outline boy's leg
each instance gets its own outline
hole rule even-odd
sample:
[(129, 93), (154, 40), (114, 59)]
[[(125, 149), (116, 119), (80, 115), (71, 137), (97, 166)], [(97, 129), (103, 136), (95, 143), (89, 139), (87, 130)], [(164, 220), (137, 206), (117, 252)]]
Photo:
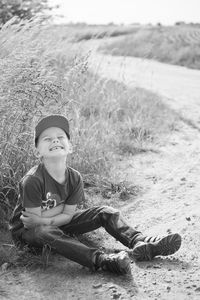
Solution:
[(62, 230), (57, 227), (49, 226), (38, 226), (31, 229), (25, 229), (21, 231), (19, 239), (26, 244), (36, 247), (43, 247), (47, 245), (58, 253), (75, 262), (76, 262), (93, 270), (101, 269), (119, 274), (125, 274), (130, 273), (130, 260), (127, 253), (123, 251), (117, 254), (113, 254), (107, 255), (101, 251), (95, 248), (88, 247), (79, 241), (65, 234)]
[(133, 249), (132, 253), (135, 260), (150, 260), (159, 255), (164, 255), (162, 256), (170, 255), (174, 253), (180, 248), (181, 244), (181, 236), (178, 234), (172, 234), (161, 238), (156, 236), (157, 237), (150, 237), (144, 236), (141, 232), (137, 231), (127, 224), (121, 215), (119, 211), (111, 207), (107, 206), (100, 207), (95, 207), (76, 213), (70, 223), (66, 225), (62, 226), (62, 230), (67, 233), (83, 233), (91, 231), (96, 229), (102, 226), (106, 229), (106, 231), (119, 241), (129, 248)]
[(50, 246), (49, 247), (65, 257), (91, 269), (94, 268), (94, 258), (97, 252), (101, 252), (95, 248), (90, 248), (85, 245), (79, 241), (63, 233), (58, 227), (48, 226), (37, 226), (37, 227), (29, 229), (24, 230), (21, 235), (21, 239), (24, 243), (34, 247), (41, 248), (46, 245)]
[(92, 231), (100, 227), (104, 227), (107, 232), (127, 247), (132, 248), (137, 239), (137, 237), (141, 235), (141, 233), (130, 226), (126, 222), (118, 210), (108, 206), (99, 206), (77, 212), (72, 219), (71, 222), (66, 225), (60, 227), (65, 233), (72, 234), (80, 234)]

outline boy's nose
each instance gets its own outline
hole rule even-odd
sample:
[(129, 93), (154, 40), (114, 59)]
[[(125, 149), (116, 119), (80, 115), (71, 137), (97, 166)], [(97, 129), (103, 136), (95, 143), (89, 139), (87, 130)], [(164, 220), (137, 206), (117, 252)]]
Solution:
[(58, 143), (59, 142), (58, 138), (54, 138), (52, 142), (54, 143)]

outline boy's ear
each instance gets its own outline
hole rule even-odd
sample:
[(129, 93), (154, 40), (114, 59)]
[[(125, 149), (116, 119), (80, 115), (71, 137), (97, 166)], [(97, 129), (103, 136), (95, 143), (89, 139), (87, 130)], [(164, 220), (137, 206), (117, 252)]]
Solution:
[(73, 147), (71, 142), (69, 140), (69, 154), (73, 153)]

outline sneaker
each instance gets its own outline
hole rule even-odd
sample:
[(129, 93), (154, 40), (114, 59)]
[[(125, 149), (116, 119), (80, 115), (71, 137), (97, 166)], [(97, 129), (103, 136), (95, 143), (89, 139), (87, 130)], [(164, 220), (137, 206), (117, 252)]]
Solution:
[(131, 273), (130, 260), (129, 256), (128, 256), (127, 252), (123, 251), (120, 252), (116, 254), (100, 254), (98, 258), (97, 270), (99, 268), (100, 268), (105, 271), (107, 271), (121, 275), (125, 275), (126, 274)]
[(156, 256), (165, 256), (170, 255), (176, 252), (180, 248), (181, 244), (181, 237), (180, 235), (176, 233), (177, 234), (171, 234), (161, 238), (162, 237), (147, 237), (142, 241), (138, 241), (134, 247), (132, 253), (133, 258), (138, 261), (146, 261), (151, 260)]

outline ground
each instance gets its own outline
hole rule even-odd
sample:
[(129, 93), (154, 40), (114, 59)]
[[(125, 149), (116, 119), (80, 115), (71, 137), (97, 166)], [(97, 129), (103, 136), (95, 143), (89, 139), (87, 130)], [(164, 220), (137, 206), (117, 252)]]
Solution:
[[(197, 71), (193, 71), (192, 83), (187, 81), (192, 77), (183, 74), (188, 74), (184, 68), (177, 67), (180, 73), (179, 78), (174, 65), (169, 77), (175, 76), (177, 82), (166, 82), (166, 79), (161, 82), (166, 103), (173, 107), (177, 113), (183, 116), (176, 128), (162, 143), (158, 144), (155, 152), (148, 152), (122, 159), (113, 168), (113, 172), (120, 180), (124, 180), (142, 188), (138, 196), (126, 200), (122, 200), (117, 204), (122, 213), (130, 224), (148, 234), (164, 234), (176, 231), (182, 235), (182, 246), (176, 254), (167, 258), (157, 258), (150, 262), (136, 263), (132, 260), (132, 275), (125, 277), (100, 272), (92, 273), (87, 269), (56, 255), (50, 255), (49, 266), (45, 269), (40, 267), (10, 269), (5, 267), (0, 274), (0, 295), (2, 299), (64, 299), (119, 299), (181, 299), (200, 299), (200, 259), (199, 255), (200, 243), (199, 220), (200, 222), (199, 196), (200, 158), (199, 154), (200, 144), (200, 131), (199, 126), (200, 114), (197, 109), (198, 105), (197, 99), (200, 99), (200, 91)], [(116, 241), (101, 229), (94, 233), (95, 240), (100, 246), (109, 249), (124, 249), (123, 245)], [(109, 57), (109, 65), (116, 70), (121, 60)], [(162, 74), (169, 72), (169, 68), (162, 63)], [(177, 89), (178, 80), (184, 83), (181, 88)], [(173, 97), (167, 94), (167, 90), (173, 93)], [(188, 101), (184, 98), (185, 94), (189, 95)], [(124, 69), (124, 74), (129, 74), (126, 71), (127, 65)], [(162, 87), (158, 91), (162, 96)], [(117, 77), (116, 72), (112, 72), (113, 76)], [(155, 80), (162, 80), (162, 75)], [(152, 76), (152, 87), (154, 80)]]

